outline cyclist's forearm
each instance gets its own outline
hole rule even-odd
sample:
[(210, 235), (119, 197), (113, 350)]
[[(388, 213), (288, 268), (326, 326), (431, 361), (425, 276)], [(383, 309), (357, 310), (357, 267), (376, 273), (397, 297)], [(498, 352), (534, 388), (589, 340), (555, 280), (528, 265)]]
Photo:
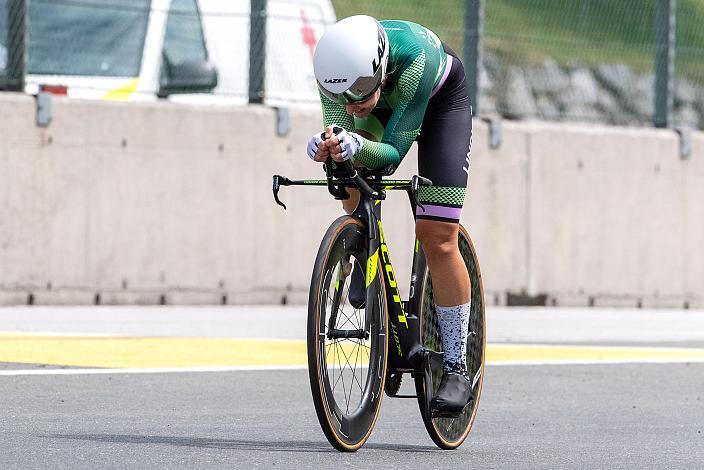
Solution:
[(401, 156), (399, 152), (393, 145), (382, 142), (376, 142), (369, 140), (365, 140), (364, 144), (361, 150), (354, 156), (354, 160), (362, 163), (365, 167), (373, 169), (381, 168), (392, 164), (396, 166), (401, 162)]
[(331, 125), (336, 125), (342, 127), (346, 130), (350, 131), (354, 131), (354, 118), (350, 115), (346, 113), (344, 108), (334, 103), (322, 94), (320, 94), (323, 118), (323, 127), (326, 128)]

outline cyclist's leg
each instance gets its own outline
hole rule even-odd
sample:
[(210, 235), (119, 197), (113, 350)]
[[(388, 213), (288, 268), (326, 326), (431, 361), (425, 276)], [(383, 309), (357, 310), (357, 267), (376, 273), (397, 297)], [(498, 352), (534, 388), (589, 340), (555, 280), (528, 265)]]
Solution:
[(350, 188), (346, 188), (346, 189), (350, 196), (347, 200), (342, 200), (342, 205), (345, 212), (350, 215), (355, 211), (359, 203), (360, 197), (360, 192), (356, 189)]
[(448, 80), (431, 100), (427, 109), (419, 140), (419, 173), (433, 180), (433, 186), (421, 188), (417, 199), (425, 207), (417, 209), (416, 234), (422, 245), (433, 281), (433, 294), (443, 342), (445, 371), (438, 393), (433, 399), (433, 406), (439, 410), (459, 413), (470, 398), (471, 388), (466, 373), (466, 346), (470, 309), (470, 285), (469, 276), (458, 247), (458, 226), (465, 195), (468, 174), (471, 139), (471, 110), (465, 87), (464, 71), (460, 60), (454, 57), (453, 64)]
[(433, 281), (433, 295), (443, 341), (445, 371), (464, 374), (466, 370), (466, 342), (470, 312), (470, 282), (467, 269), (458, 247), (458, 223), (418, 219), (416, 227), (416, 234), (421, 243)]
[(419, 173), (433, 181), (433, 186), (420, 188), (418, 199), (424, 208), (418, 207), (416, 213), (417, 220), (416, 233), (422, 244), (434, 282), (433, 294), (437, 305), (443, 307), (460, 305), (469, 301), (469, 277), (457, 244), (458, 226), (465, 195), (469, 166), (472, 125), (471, 110), (465, 87), (464, 71), (460, 61), (454, 57), (452, 68), (447, 81), (429, 103), (418, 142), (419, 148)]
[(459, 226), (457, 222), (449, 222), (418, 219), (416, 225), (416, 234), (422, 245), (433, 280), (433, 293), (436, 304), (442, 307), (450, 307), (468, 303), (470, 298), (470, 282), (465, 263), (460, 253), (457, 242), (458, 238)]
[[(349, 295), (348, 298), (351, 306), (357, 309), (365, 308), (366, 303), (366, 285), (365, 278), (366, 272), (362, 265), (356, 263), (352, 273)], [(356, 209), (359, 204), (360, 194), (357, 189), (347, 188), (347, 190), (350, 196), (348, 199), (342, 201), (343, 208), (348, 215), (351, 215)]]

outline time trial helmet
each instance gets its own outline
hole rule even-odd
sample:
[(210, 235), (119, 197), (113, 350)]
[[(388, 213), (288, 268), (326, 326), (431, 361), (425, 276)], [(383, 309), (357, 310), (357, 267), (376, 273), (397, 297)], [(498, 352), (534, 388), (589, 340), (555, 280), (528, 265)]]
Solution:
[(364, 101), (373, 95), (380, 86), (386, 72), (389, 53), (388, 37), (380, 23), (374, 18), (364, 15), (356, 15), (341, 20), (326, 30), (316, 46), (314, 57), (314, 71), (319, 90), (329, 99), (341, 105)]

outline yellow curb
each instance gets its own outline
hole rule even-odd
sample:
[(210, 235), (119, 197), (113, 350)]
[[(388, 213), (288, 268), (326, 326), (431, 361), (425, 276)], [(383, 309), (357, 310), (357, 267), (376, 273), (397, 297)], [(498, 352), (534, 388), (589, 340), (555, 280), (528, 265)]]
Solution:
[[(64, 336), (28, 334), (0, 334), (0, 362), (22, 363), (104, 368), (159, 368), (237, 366), (290, 366), (307, 364), (306, 342), (301, 340), (207, 338), (141, 337), (115, 337), (78, 335)], [(490, 344), (487, 348), (487, 364), (536, 363), (588, 363), (670, 361), (683, 362), (704, 362), (704, 349), (641, 347), (517, 345)], [(354, 362), (358, 363), (368, 360), (368, 351), (355, 346), (330, 348), (328, 352), (329, 361), (335, 363)]]
[(487, 363), (509, 363), (532, 362), (539, 363), (562, 362), (632, 362), (663, 361), (704, 361), (704, 349), (682, 348), (644, 347), (595, 346), (511, 345), (487, 345)]
[(9, 337), (5, 336), (0, 339), (0, 362), (7, 362), (90, 367), (121, 368), (193, 367), (247, 365), (298, 365), (306, 363), (306, 341), (202, 338), (118, 337), (53, 337), (39, 337), (35, 336), (19, 337)]

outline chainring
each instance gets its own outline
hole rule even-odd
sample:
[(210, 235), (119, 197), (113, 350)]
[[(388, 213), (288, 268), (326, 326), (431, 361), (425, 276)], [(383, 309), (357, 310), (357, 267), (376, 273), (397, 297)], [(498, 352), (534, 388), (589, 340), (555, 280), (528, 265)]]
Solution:
[(402, 374), (398, 373), (392, 373), (388, 372), (387, 375), (384, 389), (387, 396), (391, 397), (395, 397), (398, 393), (400, 389), (402, 381)]

